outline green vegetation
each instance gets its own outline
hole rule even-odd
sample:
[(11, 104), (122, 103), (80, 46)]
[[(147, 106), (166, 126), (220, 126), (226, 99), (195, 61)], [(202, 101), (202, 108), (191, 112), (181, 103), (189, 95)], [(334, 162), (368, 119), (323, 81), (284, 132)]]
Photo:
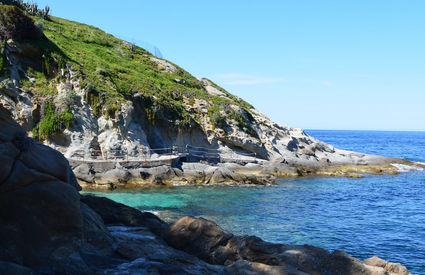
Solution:
[[(248, 118), (246, 120), (241, 113), (238, 113), (231, 109), (224, 106), (217, 105), (213, 105), (209, 110), (209, 117), (212, 124), (214, 128), (219, 128), (224, 129), (228, 123), (227, 124), (226, 120), (231, 120), (235, 121), (239, 129), (254, 137), (258, 137), (256, 133), (252, 128), (249, 122), (254, 122), (254, 119), (250, 113), (244, 109), (243, 110)], [(225, 115), (222, 114), (225, 113)]]
[(5, 42), (4, 40), (0, 42), (0, 76), (1, 76), (5, 73), (7, 68), (6, 66), (7, 62), (6, 61), (6, 57), (4, 51), (4, 49), (6, 41)]
[(44, 116), (37, 126), (32, 130), (33, 138), (39, 140), (43, 140), (47, 139), (51, 137), (55, 134), (60, 133), (65, 129), (69, 129), (72, 127), (74, 116), (70, 110), (56, 113), (55, 109), (55, 105), (50, 102), (45, 105), (44, 110)]
[(17, 7), (21, 9), (27, 13), (33, 16), (38, 16), (44, 19), (48, 19), (49, 18), (50, 8), (51, 7), (47, 6), (43, 9), (39, 8), (37, 3), (33, 2), (34, 1), (27, 3), (25, 1), (21, 0), (4, 0), (0, 1), (5, 5), (12, 5)]
[(93, 86), (88, 86), (85, 100), (88, 103), (92, 106), (92, 109), (93, 113), (97, 118), (103, 115), (109, 118), (110, 117), (115, 118), (116, 110), (117, 112), (120, 108), (120, 104), (118, 100), (117, 102), (117, 99), (110, 97), (105, 94), (101, 94), (94, 89)]
[[(228, 118), (233, 120), (236, 121), (237, 124), (239, 128), (240, 129), (245, 132), (252, 136), (257, 137), (258, 137), (256, 133), (245, 119), (242, 114), (236, 113), (235, 111), (231, 111), (228, 115)], [(254, 120), (252, 116), (251, 116), (249, 112), (245, 113), (248, 115), (248, 119), (251, 123)]]
[(213, 128), (219, 128), (224, 129), (227, 124), (226, 122), (226, 118), (222, 115), (222, 108), (219, 107), (221, 106), (214, 105), (209, 108), (208, 113), (210, 119), (211, 125), (212, 123)]
[(212, 86), (222, 92), (228, 97), (232, 100), (238, 104), (235, 105), (238, 105), (245, 109), (245, 110), (249, 110), (254, 108), (253, 106), (240, 98), (230, 93), (221, 87), (217, 85), (213, 82), (211, 80), (207, 79), (211, 84), (211, 86)]

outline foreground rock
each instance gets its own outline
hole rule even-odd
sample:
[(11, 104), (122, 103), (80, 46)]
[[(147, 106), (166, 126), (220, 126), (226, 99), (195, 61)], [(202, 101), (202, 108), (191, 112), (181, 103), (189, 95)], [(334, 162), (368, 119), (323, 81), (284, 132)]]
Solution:
[(268, 243), (254, 236), (234, 236), (229, 232), (222, 229), (213, 222), (201, 218), (185, 217), (171, 225), (165, 238), (168, 243), (174, 247), (195, 255), (212, 264), (225, 264), (227, 271), (233, 274), (369, 274), (374, 275), (383, 274), (409, 274), (406, 268), (398, 263), (389, 263), (377, 257), (367, 259), (364, 263), (342, 251), (335, 251), (331, 254), (326, 250), (306, 245), (292, 245)]
[(170, 226), (152, 214), (142, 212), (104, 198), (78, 195), (80, 188), (66, 160), (62, 154), (27, 137), (24, 130), (10, 118), (10, 113), (0, 106), (0, 202), (0, 274), (377, 274), (409, 274), (405, 267), (376, 258), (369, 259), (363, 263), (343, 252), (336, 251), (331, 254), (325, 250), (309, 246), (290, 245), (269, 243), (252, 236), (235, 236), (210, 221), (200, 218), (184, 217)]

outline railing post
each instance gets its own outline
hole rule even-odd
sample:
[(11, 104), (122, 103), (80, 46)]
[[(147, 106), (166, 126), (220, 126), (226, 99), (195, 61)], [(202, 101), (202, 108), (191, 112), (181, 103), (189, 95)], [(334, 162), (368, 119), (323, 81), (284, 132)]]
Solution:
[(144, 160), (144, 165), (148, 164), (147, 163), (146, 155), (145, 150), (143, 147), (142, 152)]
[(102, 149), (104, 147), (100, 147), (100, 149), (103, 160), (106, 160), (104, 152), (106, 150)]
[[(104, 169), (105, 171), (108, 170), (109, 166), (108, 168), (108, 158), (107, 153), (108, 155), (108, 150), (106, 149), (104, 150), (105, 156), (103, 156), (104, 160)], [(106, 155), (106, 159), (105, 157)]]
[(170, 165), (171, 167), (172, 163), (172, 152), (170, 151), (169, 159)]

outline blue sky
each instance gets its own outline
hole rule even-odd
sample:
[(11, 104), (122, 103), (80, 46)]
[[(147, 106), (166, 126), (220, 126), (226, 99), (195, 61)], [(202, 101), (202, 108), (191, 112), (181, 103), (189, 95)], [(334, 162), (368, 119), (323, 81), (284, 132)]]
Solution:
[(206, 77), (249, 102), (272, 119), (282, 124), (309, 129), (425, 130), (425, 1), (358, 0), (354, 1), (306, 1), (190, 1), (186, 0), (174, 1), (112, 1), (76, 0), (70, 1), (38, 0), (38, 4), (42, 6), (47, 4), (52, 8), (53, 15), (93, 25), (119, 37), (148, 47), (157, 46), (165, 58), (177, 64), (196, 76)]

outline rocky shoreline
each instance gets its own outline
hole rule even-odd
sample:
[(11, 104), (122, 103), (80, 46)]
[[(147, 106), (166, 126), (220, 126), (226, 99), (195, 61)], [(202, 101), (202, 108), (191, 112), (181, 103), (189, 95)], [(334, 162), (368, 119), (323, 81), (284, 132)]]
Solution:
[[(0, 77), (0, 103), (25, 130), (27, 134), (64, 154), (69, 161), (72, 169), (83, 189), (98, 190), (120, 188), (139, 188), (157, 186), (213, 184), (274, 184), (276, 178), (307, 176), (337, 176), (362, 177), (364, 173), (380, 174), (385, 173), (395, 174), (399, 169), (391, 164), (399, 164), (425, 168), (425, 166), (402, 160), (340, 150), (309, 135), (301, 129), (285, 126), (272, 121), (252, 106), (224, 90), (207, 79), (193, 77), (174, 64), (151, 56), (141, 49), (136, 55), (127, 42), (115, 39), (116, 46), (128, 50), (144, 64), (143, 70), (150, 70), (161, 75), (157, 80), (166, 81), (159, 86), (174, 88), (171, 95), (160, 89), (152, 95), (150, 90), (159, 85), (150, 85), (148, 89), (143, 88), (122, 98), (117, 96), (116, 87), (104, 79), (106, 72), (100, 68), (94, 75), (97, 80), (108, 85), (102, 88), (88, 84), (87, 74), (92, 74), (90, 70), (69, 60), (62, 67), (51, 59), (51, 76), (43, 80), (41, 75), (30, 77), (27, 72), (28, 64), (42, 64), (45, 49), (38, 42), (51, 43), (48, 36), (42, 35), (31, 44), (30, 37), (0, 37), (2, 44), (1, 49), (4, 56), (3, 73)], [(44, 82), (51, 91), (46, 96), (44, 89), (33, 87), (34, 83)], [(49, 27), (48, 32), (52, 40), (60, 35)], [(186, 148), (184, 154), (174, 154), (173, 148)], [(116, 62), (123, 62), (127, 57), (118, 53)], [(114, 97), (101, 90), (106, 88), (114, 90)], [(185, 77), (180, 79), (174, 78), (176, 72)], [(111, 82), (122, 82), (125, 75)], [(23, 82), (31, 86), (21, 86)], [(99, 44), (99, 50), (105, 49)]]
[(360, 178), (368, 174), (378, 175), (387, 174), (397, 175), (401, 169), (408, 170), (419, 170), (424, 169), (425, 165), (400, 159), (376, 156), (371, 156), (367, 164), (338, 164), (334, 165), (310, 163), (289, 163), (285, 160), (265, 161), (244, 164), (238, 163), (221, 163), (215, 164), (196, 162), (176, 162), (171, 165), (163, 165), (144, 167), (142, 162), (111, 161), (107, 162), (84, 162), (72, 160), (69, 161), (72, 169), (84, 190), (99, 190), (130, 189), (173, 186), (180, 185), (274, 185), (276, 179), (292, 178), (310, 176), (341, 177)]
[(393, 263), (374, 257), (362, 262), (341, 251), (329, 252), (323, 249), (306, 245), (292, 245), (268, 243), (254, 236), (236, 236), (204, 218), (184, 217), (172, 224), (167, 224), (151, 213), (142, 212), (102, 197), (82, 196), (77, 192), (81, 190), (66, 158), (62, 154), (27, 137), (25, 130), (12, 119), (8, 111), (0, 107), (0, 194), (0, 274), (299, 274), (409, 274), (406, 268), (398, 263)]

